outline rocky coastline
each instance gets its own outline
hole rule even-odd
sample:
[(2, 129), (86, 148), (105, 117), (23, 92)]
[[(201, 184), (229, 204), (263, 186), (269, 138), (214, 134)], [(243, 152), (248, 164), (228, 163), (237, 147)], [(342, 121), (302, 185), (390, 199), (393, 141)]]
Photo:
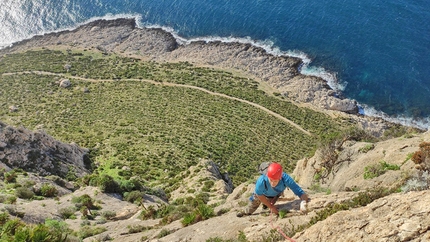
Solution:
[(319, 111), (330, 112), (336, 116), (342, 116), (354, 121), (374, 135), (379, 136), (389, 127), (393, 124), (378, 118), (367, 117), (359, 114), (356, 101), (344, 98), (329, 86), (326, 81), (319, 77), (303, 75), (298, 71), (303, 62), (300, 58), (285, 56), (275, 56), (268, 53), (265, 49), (246, 43), (213, 41), (209, 42), (203, 41), (196, 41), (188, 43), (181, 43), (170, 33), (160, 28), (137, 28), (136, 19), (120, 18), (111, 20), (97, 20), (80, 26), (72, 30), (68, 30), (40, 35), (14, 44), (10, 47), (0, 50), (1, 55), (17, 51), (23, 51), (33, 48), (47, 48), (51, 46), (72, 48), (95, 49), (107, 53), (113, 53), (161, 62), (173, 62), (186, 61), (201, 66), (207, 66), (235, 71), (266, 84), (275, 92), (280, 93), (289, 100), (297, 104), (313, 108)]

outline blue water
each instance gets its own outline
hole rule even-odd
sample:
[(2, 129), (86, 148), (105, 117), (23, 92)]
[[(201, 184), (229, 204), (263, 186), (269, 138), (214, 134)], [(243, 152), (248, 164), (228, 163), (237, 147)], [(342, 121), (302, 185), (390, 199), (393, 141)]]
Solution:
[(336, 77), (337, 86), (345, 97), (357, 100), (367, 115), (379, 116), (424, 127), (429, 127), (430, 103), (430, 4), (427, 0), (394, 0), (390, 1), (374, 0), (351, 1), (341, 0), (298, 0), (294, 1), (278, 0), (250, 0), (246, 1), (230, 0), (109, 0), (102, 1), (92, 0), (61, 0), (57, 1), (39, 0), (3, 0), (0, 4), (0, 47), (34, 35), (74, 27), (95, 18), (113, 18), (121, 16), (137, 16), (141, 26), (157, 25), (171, 28), (178, 36), (189, 39), (205, 37), (247, 38), (267, 45), (267, 47), (285, 53), (299, 53), (303, 58), (313, 60), (304, 72), (327, 77), (328, 80)]

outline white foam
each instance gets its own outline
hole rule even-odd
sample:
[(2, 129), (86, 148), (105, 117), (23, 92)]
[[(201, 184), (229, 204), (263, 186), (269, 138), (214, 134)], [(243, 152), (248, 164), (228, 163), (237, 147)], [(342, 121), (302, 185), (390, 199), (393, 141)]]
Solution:
[(310, 65), (311, 59), (303, 52), (297, 50), (293, 50), (281, 51), (279, 47), (275, 46), (273, 41), (269, 39), (263, 40), (254, 40), (249, 36), (241, 38), (231, 36), (227, 37), (211, 36), (197, 37), (188, 39), (181, 37), (173, 28), (157, 25), (148, 24), (143, 27), (150, 28), (160, 28), (172, 34), (178, 42), (180, 44), (187, 45), (193, 42), (199, 41), (203, 41), (207, 43), (212, 42), (219, 41), (227, 43), (235, 43), (250, 44), (257, 47), (264, 49), (268, 54), (275, 56), (283, 56), (296, 57), (301, 59), (303, 63), (302, 67), (300, 68), (300, 72), (305, 75), (316, 76), (321, 78), (325, 80), (330, 87), (337, 92), (343, 91), (348, 83), (346, 82), (340, 82), (337, 77), (337, 73), (330, 72), (321, 67), (315, 67)]
[(367, 105), (363, 104), (359, 104), (361, 111), (360, 113), (366, 116), (376, 117), (381, 118), (387, 121), (394, 123), (400, 124), (405, 126), (414, 127), (426, 130), (429, 130), (430, 126), (430, 117), (416, 119), (402, 115), (390, 116), (385, 113)]
[(110, 20), (122, 18), (134, 18), (138, 24), (141, 20), (142, 16), (137, 14), (106, 14), (108, 15), (97, 17), (93, 17), (87, 20), (86, 21), (72, 26), (60, 28), (55, 30), (50, 30), (49, 27), (42, 28), (42, 26), (38, 26), (43, 29), (35, 34), (30, 34), (20, 37), (19, 37), (11, 42), (7, 41), (9, 42), (0, 43), (0, 49), (12, 46), (15, 43), (23, 40), (32, 38), (33, 37), (38, 35), (42, 35), (50, 33), (56, 33), (64, 31), (70, 31), (75, 29), (80, 26), (84, 25), (97, 20)]

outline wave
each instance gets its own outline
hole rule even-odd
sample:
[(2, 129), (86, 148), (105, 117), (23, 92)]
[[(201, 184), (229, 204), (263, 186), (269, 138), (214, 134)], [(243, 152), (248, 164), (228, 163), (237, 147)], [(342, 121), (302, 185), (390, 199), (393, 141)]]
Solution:
[(425, 130), (429, 130), (430, 126), (430, 117), (422, 118), (414, 118), (403, 115), (390, 116), (385, 113), (367, 105), (363, 104), (359, 104), (359, 113), (363, 115), (373, 117), (377, 117), (390, 122), (410, 127), (413, 127)]
[(142, 16), (138, 14), (107, 14), (107, 15), (100, 17), (93, 17), (83, 22), (77, 23), (73, 25), (52, 30), (47, 26), (41, 27), (40, 31), (34, 34), (27, 34), (10, 41), (0, 42), (0, 49), (13, 46), (14, 43), (33, 38), (35, 36), (37, 36), (52, 33), (56, 33), (64, 31), (70, 31), (75, 29), (81, 26), (97, 20), (112, 20), (122, 18), (133, 18), (136, 20), (136, 24), (140, 22), (142, 18)]
[(196, 41), (204, 41), (208, 43), (211, 42), (219, 41), (227, 43), (235, 43), (250, 44), (257, 47), (264, 49), (268, 54), (275, 56), (281, 56), (296, 57), (301, 59), (303, 64), (300, 68), (300, 72), (304, 75), (315, 76), (319, 77), (325, 80), (330, 87), (337, 92), (340, 92), (344, 90), (348, 82), (340, 82), (337, 77), (337, 73), (331, 72), (326, 70), (322, 67), (311, 66), (311, 59), (303, 52), (296, 50), (291, 50), (283, 51), (279, 49), (279, 47), (275, 46), (273, 41), (268, 39), (266, 40), (255, 40), (250, 37), (240, 37), (242, 38), (231, 36), (227, 37), (213, 36), (208, 36), (192, 38), (187, 39), (182, 37), (172, 28), (158, 25), (150, 24), (145, 24), (140, 27), (151, 28), (160, 28), (167, 32), (171, 33), (180, 44), (186, 45)]

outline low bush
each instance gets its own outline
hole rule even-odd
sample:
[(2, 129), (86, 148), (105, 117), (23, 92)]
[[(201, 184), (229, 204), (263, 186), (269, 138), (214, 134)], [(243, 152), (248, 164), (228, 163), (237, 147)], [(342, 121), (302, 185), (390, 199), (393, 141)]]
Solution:
[(374, 144), (366, 144), (365, 146), (360, 148), (358, 151), (361, 153), (366, 153), (373, 149), (374, 149)]
[(398, 170), (401, 168), (397, 165), (389, 164), (384, 161), (382, 161), (377, 164), (370, 165), (365, 167), (363, 177), (364, 175), (364, 179), (371, 179), (379, 176), (385, 173), (386, 171), (391, 170)]
[(129, 234), (135, 233), (139, 233), (147, 230), (149, 230), (153, 228), (149, 226), (137, 225), (129, 225), (128, 227), (127, 225), (128, 231)]
[(16, 181), (17, 176), (18, 176), (16, 172), (13, 170), (5, 173), (4, 174), (4, 181), (7, 183), (15, 183)]
[(430, 176), (429, 171), (419, 171), (419, 172), (409, 179), (406, 182), (402, 187), (401, 190), (404, 192), (415, 191), (419, 191), (426, 190), (430, 188)]
[(114, 211), (103, 211), (101, 214), (101, 216), (107, 220), (110, 220), (116, 216), (116, 212)]
[(130, 191), (132, 192), (125, 193), (124, 196), (124, 200), (129, 202), (132, 203), (140, 204), (143, 199), (143, 195), (144, 197), (145, 193), (140, 191)]
[(58, 214), (59, 213), (61, 218), (63, 219), (67, 219), (72, 218), (72, 217), (77, 210), (76, 207), (71, 206), (69, 207), (61, 208), (58, 210)]
[(57, 188), (53, 185), (48, 183), (44, 183), (41, 188), (40, 191), (41, 195), (45, 197), (55, 197), (58, 193), (58, 192)]
[(78, 238), (83, 239), (89, 237), (105, 232), (107, 229), (103, 227), (98, 227), (84, 226), (76, 233), (75, 233)]
[(24, 187), (19, 187), (15, 189), (15, 194), (18, 198), (25, 199), (31, 199), (33, 198), (35, 194), (30, 188)]

